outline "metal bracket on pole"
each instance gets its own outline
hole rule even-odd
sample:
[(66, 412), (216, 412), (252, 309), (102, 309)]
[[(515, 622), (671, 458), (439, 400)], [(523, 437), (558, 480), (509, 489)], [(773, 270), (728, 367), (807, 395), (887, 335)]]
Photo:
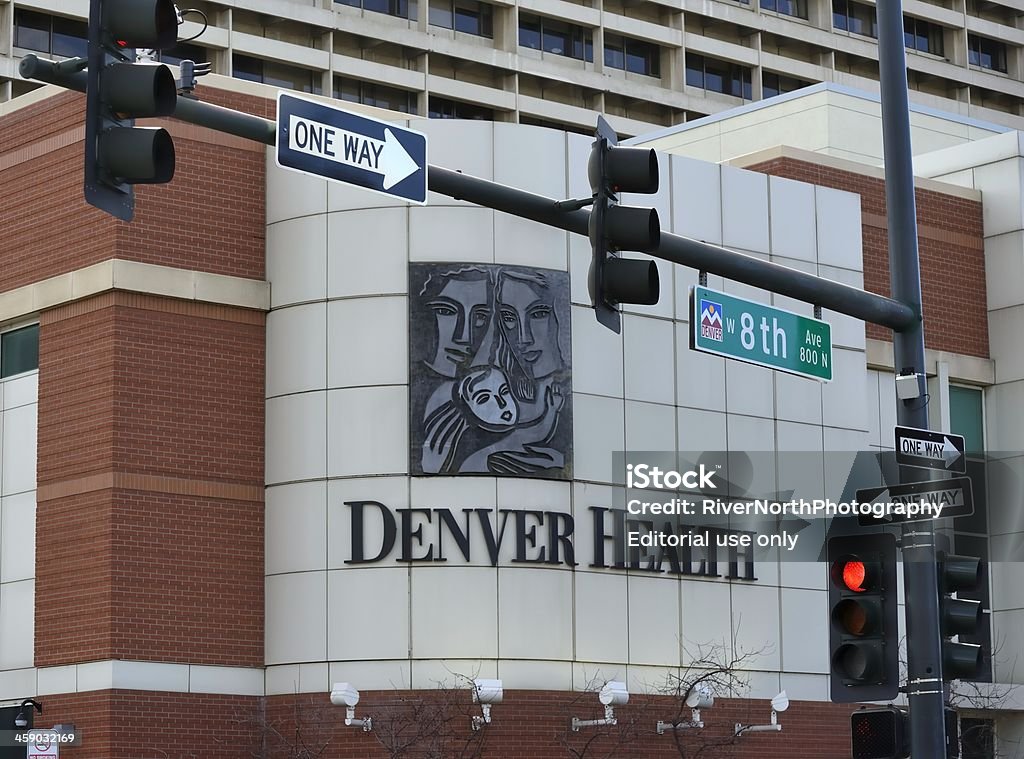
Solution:
[(707, 287), (708, 280), (708, 276), (706, 270), (700, 270), (698, 276), (698, 282), (699, 286), (703, 287)]
[(814, 318), (820, 320), (822, 319), (822, 307), (819, 305), (814, 305), (813, 314)]

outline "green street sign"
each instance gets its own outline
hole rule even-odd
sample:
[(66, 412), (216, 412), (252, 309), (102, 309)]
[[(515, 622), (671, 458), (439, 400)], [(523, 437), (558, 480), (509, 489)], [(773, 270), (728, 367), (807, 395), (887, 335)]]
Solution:
[(832, 349), (830, 325), (823, 321), (736, 297), (700, 286), (694, 286), (690, 293), (690, 348), (828, 382), (832, 379)]

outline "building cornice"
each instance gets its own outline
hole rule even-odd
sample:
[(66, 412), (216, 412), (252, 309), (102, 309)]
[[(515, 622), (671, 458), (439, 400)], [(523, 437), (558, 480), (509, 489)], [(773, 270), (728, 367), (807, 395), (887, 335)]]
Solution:
[(110, 259), (89, 266), (0, 293), (0, 324), (37, 316), (40, 312), (111, 291), (122, 291), (268, 312), (270, 305), (270, 284), (264, 281), (117, 259)]

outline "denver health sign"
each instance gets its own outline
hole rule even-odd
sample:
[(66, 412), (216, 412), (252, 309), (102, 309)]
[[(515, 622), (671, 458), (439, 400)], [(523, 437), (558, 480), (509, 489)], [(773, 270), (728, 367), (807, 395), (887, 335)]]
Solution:
[(691, 291), (690, 316), (690, 341), (692, 349), (825, 381), (832, 380), (832, 349), (830, 325), (826, 322), (732, 296), (697, 285)]

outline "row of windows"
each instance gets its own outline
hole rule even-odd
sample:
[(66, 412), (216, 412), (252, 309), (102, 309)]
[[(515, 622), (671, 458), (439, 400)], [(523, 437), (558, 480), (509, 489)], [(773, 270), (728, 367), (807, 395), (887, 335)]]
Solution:
[[(87, 28), (85, 23), (47, 14), (15, 8), (14, 46), (64, 57), (86, 56), (87, 51)], [(554, 19), (521, 13), (519, 29), (519, 44), (526, 47), (593, 63), (593, 42), (591, 30)], [(493, 7), (477, 0), (430, 0), (429, 21), (433, 25), (483, 37), (493, 38)], [(317, 77), (305, 70), (243, 55), (235, 55), (233, 71), (238, 78), (319, 94), (321, 90)], [(604, 66), (660, 78), (661, 50), (657, 45), (610, 33), (605, 39)], [(833, 0), (833, 28), (877, 39), (876, 8), (853, 0)], [(905, 44), (908, 48), (940, 56), (944, 54), (942, 26), (904, 15)], [(969, 64), (1005, 73), (1007, 69), (1006, 45), (999, 41), (968, 34)], [(392, 15), (415, 18), (417, 0), (335, 0), (344, 4)], [(161, 61), (175, 65), (185, 58), (206, 62), (208, 55), (203, 47), (183, 44), (158, 54)], [(806, 0), (761, 0), (761, 7), (789, 15), (806, 17)], [(698, 74), (687, 65), (687, 81), (705, 77), (707, 73)], [(719, 70), (713, 69), (711, 90), (717, 91)], [(741, 81), (736, 87), (729, 86), (726, 90), (744, 89)]]
[(741, 65), (711, 58), (696, 54), (686, 54), (686, 85), (734, 96), (748, 100), (752, 99), (751, 69)]
[[(878, 38), (877, 16), (875, 7), (851, 0), (833, 0), (833, 28), (873, 38)], [(905, 47), (939, 56), (944, 54), (943, 28), (937, 25), (914, 17), (903, 16)]]

